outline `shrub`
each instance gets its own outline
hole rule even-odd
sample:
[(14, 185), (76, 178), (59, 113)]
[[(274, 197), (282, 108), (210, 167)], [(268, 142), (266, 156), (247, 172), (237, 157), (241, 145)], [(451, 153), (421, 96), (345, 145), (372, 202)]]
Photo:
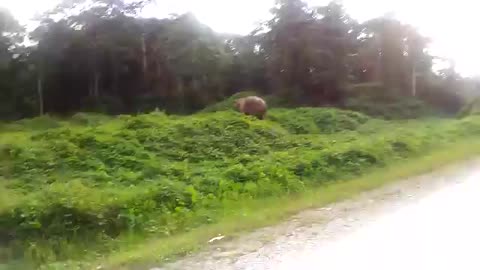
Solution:
[(111, 118), (103, 114), (93, 113), (75, 113), (71, 118), (70, 122), (74, 123), (75, 124), (87, 126), (95, 126), (103, 123), (111, 119)]
[(269, 118), (273, 121), (278, 122), (283, 127), (293, 134), (310, 134), (325, 133), (329, 134), (347, 130), (354, 130), (359, 126), (367, 122), (369, 118), (359, 113), (348, 111), (341, 111), (334, 109), (298, 108), (300, 109), (280, 109), (272, 110), (269, 114)]
[(358, 112), (319, 108), (301, 108), (297, 109), (272, 109), (267, 120), (262, 121), (230, 110), (186, 116), (169, 116), (158, 112), (135, 116), (121, 116), (107, 120), (97, 115), (76, 115), (69, 122), (35, 130), (5, 131), (0, 136), (0, 170), (4, 179), (0, 179), (0, 188), (6, 198), (15, 198), (0, 206), (0, 238), (10, 247), (15, 246), (25, 254), (32, 246), (41, 247), (43, 253), (36, 252), (39, 261), (46, 262), (71, 258), (73, 247), (91, 248), (96, 243), (98, 247), (129, 234), (155, 235), (169, 235), (188, 230), (221, 218), (229, 202), (253, 198), (262, 198), (300, 192), (312, 186), (362, 173), (371, 168), (384, 165), (393, 160), (407, 158), (459, 138), (480, 134), (480, 121), (476, 116), (458, 120), (431, 120), (396, 122), (372, 119)]
[(224, 100), (209, 106), (208, 106), (201, 111), (205, 113), (209, 112), (213, 112), (229, 110), (233, 110), (234, 106), (234, 102), (236, 99), (245, 97), (250, 96), (254, 96), (259, 95), (254, 91), (241, 91), (243, 92), (239, 92)]
[(463, 118), (469, 116), (476, 115), (480, 114), (480, 98), (476, 98), (465, 104), (458, 113), (458, 117), (461, 118)]
[(353, 85), (349, 91), (348, 97), (345, 103), (345, 108), (351, 110), (364, 113), (370, 116), (383, 118), (386, 119), (411, 119), (433, 115), (439, 111), (420, 98), (416, 97), (406, 96), (397, 90), (391, 89), (386, 89), (382, 84), (359, 84), (357, 85)]

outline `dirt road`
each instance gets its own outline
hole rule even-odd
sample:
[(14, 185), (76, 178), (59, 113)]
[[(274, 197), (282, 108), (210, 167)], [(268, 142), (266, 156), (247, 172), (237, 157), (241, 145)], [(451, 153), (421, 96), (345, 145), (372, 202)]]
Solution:
[(234, 240), (212, 244), (207, 251), (157, 269), (206, 270), (301, 270), (317, 269), (334, 270), (367, 269), (372, 270), (423, 269), (480, 269), (480, 161), (476, 160), (447, 168), (437, 172), (406, 180), (381, 189), (363, 194), (353, 200), (336, 204), (320, 209), (306, 211), (277, 226), (262, 229)]

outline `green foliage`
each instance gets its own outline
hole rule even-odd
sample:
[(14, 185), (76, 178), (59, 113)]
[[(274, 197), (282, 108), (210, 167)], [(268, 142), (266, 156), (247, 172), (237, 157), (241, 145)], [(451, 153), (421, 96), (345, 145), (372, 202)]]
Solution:
[(326, 134), (349, 130), (354, 130), (362, 124), (366, 123), (369, 119), (365, 115), (355, 112), (345, 111), (341, 111), (334, 109), (323, 109), (321, 110), (313, 108), (300, 108), (296, 109), (280, 109), (269, 112), (269, 118), (273, 121), (278, 122), (283, 127), (293, 134), (309, 134), (328, 133)]
[[(480, 122), (472, 106), (466, 108), (462, 120), (429, 120), (402, 122), (389, 122), (368, 117), (377, 115), (387, 119), (414, 118), (431, 114), (433, 110), (418, 98), (409, 98), (412, 70), (424, 77), (435, 77), (431, 70), (432, 59), (424, 50), (428, 41), (408, 26), (389, 18), (373, 20), (360, 25), (349, 17), (341, 5), (333, 3), (317, 8), (310, 8), (300, 0), (279, 1), (272, 10), (272, 19), (250, 35), (234, 37), (215, 33), (189, 13), (161, 20), (138, 18), (138, 11), (149, 1), (94, 0), (78, 13), (80, 0), (66, 2), (42, 16), (41, 25), (28, 35), (39, 45), (27, 48), (16, 46), (24, 33), (10, 15), (0, 10), (0, 20), (8, 22), (9, 28), (0, 29), (0, 119), (18, 119), (44, 112), (74, 114), (70, 119), (43, 116), (0, 125), (0, 258), (10, 260), (22, 259), (44, 269), (82, 269), (83, 265), (75, 263), (87, 249), (92, 257), (113, 250), (124, 240), (134, 236), (168, 236), (221, 220), (231, 203), (294, 194), (312, 187), (363, 173), (369, 169), (414, 156), (452, 141), (480, 134)], [(264, 97), (269, 108), (265, 122), (233, 111), (234, 99), (258, 93), (253, 91), (240, 92), (216, 104), (208, 105), (239, 89), (258, 89), (271, 95)], [(453, 111), (458, 104), (451, 90), (459, 88), (462, 80), (452, 75), (436, 81), (445, 95), (433, 90), (427, 95), (438, 107), (447, 106)], [(382, 81), (389, 88), (373, 87), (344, 91), (347, 83)], [(284, 109), (298, 104), (341, 106), (360, 112), (313, 108)], [(91, 113), (76, 113), (80, 110), (113, 114), (155, 111), (151, 114), (110, 116)], [(158, 110), (185, 114), (203, 109), (201, 113), (185, 117), (168, 115)]]
[(224, 100), (214, 104), (208, 106), (200, 112), (206, 113), (211, 112), (223, 111), (234, 110), (234, 104), (235, 100), (243, 97), (252, 96), (259, 96), (263, 98), (267, 104), (269, 109), (274, 108), (289, 107), (292, 105), (285, 101), (285, 99), (281, 97), (273, 95), (264, 96), (260, 95), (254, 91), (243, 91), (235, 94)]
[(476, 115), (480, 114), (480, 98), (477, 98), (473, 99), (462, 107), (462, 108), (458, 113), (458, 117), (461, 118), (467, 117), (469, 116)]
[[(330, 109), (300, 108), (296, 109), (272, 109), (268, 120), (262, 121), (231, 111), (204, 113), (188, 117), (168, 116), (159, 112), (135, 116), (104, 117), (100, 115), (78, 114), (68, 121), (37, 125), (36, 121), (49, 123), (54, 119), (23, 121), (15, 131), (7, 130), (0, 135), (0, 161), (2, 197), (0, 208), (0, 238), (5, 239), (10, 251), (0, 255), (12, 258), (24, 257), (39, 264), (77, 258), (76, 249), (111, 250), (115, 245), (115, 240), (132, 234), (166, 236), (217, 221), (228, 202), (252, 198), (263, 198), (299, 192), (312, 186), (360, 174), (371, 168), (384, 165), (392, 161), (411, 157), (448, 142), (480, 134), (480, 120), (472, 117), (461, 120), (440, 120), (397, 122), (373, 120), (360, 113)], [(32, 129), (26, 122), (38, 128)]]
[(24, 130), (43, 130), (53, 128), (57, 128), (63, 125), (58, 119), (46, 115), (44, 116), (37, 117), (30, 119), (24, 119), (17, 122), (7, 123), (1, 126), (1, 130), (19, 131)]
[[(430, 41), (414, 29), (392, 18), (376, 18), (361, 24), (352, 19), (342, 6), (334, 1), (323, 6), (311, 7), (300, 0), (278, 1), (272, 9), (272, 18), (263, 23), (249, 35), (241, 36), (216, 33), (190, 14), (181, 14), (162, 19), (147, 19), (139, 17), (138, 12), (151, 1), (103, 0), (92, 0), (90, 4), (79, 10), (84, 0), (68, 0), (37, 18), (40, 24), (36, 30), (26, 33), (8, 12), (0, 9), (0, 20), (5, 22), (0, 31), (0, 120), (14, 120), (46, 113), (68, 115), (81, 111), (95, 112), (108, 114), (143, 113), (158, 109), (169, 113), (184, 114), (230, 110), (233, 97), (216, 104), (219, 100), (241, 89), (258, 89), (260, 93), (270, 93), (265, 98), (270, 108), (305, 106), (341, 106), (347, 103), (347, 109), (360, 110), (366, 114), (391, 118), (408, 118), (429, 113), (429, 107), (408, 96), (418, 92), (418, 97), (433, 106), (455, 113), (463, 103), (459, 96), (464, 92), (477, 92), (478, 84), (474, 79), (461, 78), (452, 70), (446, 75), (437, 75), (432, 71), (433, 59), (425, 49)], [(382, 82), (388, 90), (376, 88), (378, 95), (395, 90), (397, 102), (379, 104), (368, 98), (359, 98), (353, 93), (345, 91), (348, 84)], [(26, 47), (19, 46), (26, 34), (38, 45)], [(246, 93), (241, 92), (234, 97), (239, 97)]]
[(71, 123), (86, 126), (95, 126), (105, 122), (111, 119), (111, 118), (107, 116), (102, 114), (92, 113), (82, 113), (80, 112), (73, 115), (70, 120)]
[(254, 91), (244, 91), (237, 93), (228, 98), (224, 100), (206, 107), (206, 108), (201, 111), (202, 112), (212, 112), (229, 110), (233, 110), (234, 108), (234, 103), (237, 99), (249, 96), (257, 96), (258, 94)]
[(383, 88), (383, 85), (373, 84), (360, 84), (352, 86), (348, 93), (348, 97), (345, 103), (345, 108), (355, 111), (361, 112), (371, 116), (384, 118), (387, 119), (413, 119), (421, 117), (425, 117), (434, 115), (439, 113), (434, 108), (418, 98), (402, 96), (397, 92)]

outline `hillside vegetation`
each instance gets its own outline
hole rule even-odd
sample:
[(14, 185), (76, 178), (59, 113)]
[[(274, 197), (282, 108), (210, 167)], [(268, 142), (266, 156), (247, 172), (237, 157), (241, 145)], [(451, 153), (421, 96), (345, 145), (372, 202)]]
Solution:
[[(201, 111), (208, 112), (217, 111), (229, 107), (224, 99), (240, 91), (253, 90), (267, 97), (269, 105), (288, 103), (292, 106), (331, 106), (350, 109), (388, 118), (412, 118), (431, 109), (454, 115), (464, 102), (464, 97), (475, 96), (479, 89), (478, 79), (461, 77), (452, 65), (429, 53), (432, 39), (423, 35), (413, 26), (389, 16), (372, 17), (360, 23), (339, 1), (312, 3), (300, 0), (278, 0), (271, 4), (270, 16), (266, 16), (245, 35), (237, 35), (218, 33), (196, 18), (192, 13), (176, 14), (162, 18), (144, 18), (142, 10), (154, 8), (152, 0), (63, 0), (55, 6), (45, 6), (45, 11), (34, 18), (40, 23), (36, 29), (24, 28), (14, 15), (0, 8), (0, 62), (0, 120), (16, 120), (49, 114), (66, 116), (80, 111), (96, 112), (114, 115), (150, 112), (156, 108), (165, 112), (185, 115)], [(209, 2), (206, 7), (220, 14), (231, 12)], [(360, 88), (370, 88), (376, 97), (389, 96), (389, 100), (373, 98)], [(433, 70), (435, 61), (441, 61), (442, 70)], [(29, 37), (31, 46), (25, 46), (24, 37)]]
[[(24, 28), (6, 9), (0, 8), (0, 121), (0, 140), (0, 269), (99, 269), (82, 263), (103, 261), (133, 246), (139, 253), (138, 260), (143, 259), (142, 248), (148, 239), (173, 243), (151, 251), (154, 261), (191, 251), (185, 241), (175, 240), (214, 226), (221, 227), (224, 220), (236, 216), (232, 223), (244, 225), (247, 216), (264, 214), (260, 206), (244, 213), (242, 207), (252, 202), (264, 207), (266, 202), (295, 197), (304, 198), (306, 193), (323, 190), (318, 201), (341, 199), (334, 186), (369, 177), (371, 172), (410, 162), (446, 147), (476, 141), (480, 150), (480, 108), (478, 100), (464, 104), (480, 90), (478, 78), (462, 78), (452, 63), (441, 70), (432, 69), (440, 58), (429, 53), (432, 41), (407, 23), (386, 15), (359, 22), (336, 0), (316, 7), (301, 0), (278, 0), (271, 4), (270, 14), (246, 35), (218, 34), (190, 13), (173, 15), (163, 18), (146, 18), (140, 15), (156, 1), (144, 0), (62, 0), (34, 18), (39, 22), (37, 29)], [(267, 101), (269, 110), (265, 121), (245, 116), (233, 110), (234, 99), (248, 95), (260, 95)], [(217, 5), (211, 1), (205, 7), (220, 14), (231, 12), (226, 5)], [(288, 208), (285, 203), (273, 209), (286, 215), (303, 208)], [(456, 115), (458, 119), (438, 118)], [(478, 148), (469, 148), (471, 154)]]
[(130, 236), (140, 237), (167, 237), (207, 224), (214, 223), (229, 211), (230, 202), (266, 198), (301, 192), (312, 187), (362, 174), (370, 169), (423, 154), (442, 145), (480, 135), (480, 118), (470, 117), (459, 120), (388, 121), (371, 118), (360, 113), (335, 109), (299, 108), (270, 110), (268, 120), (262, 121), (231, 111), (204, 113), (186, 117), (168, 116), (159, 112), (135, 116), (120, 116), (112, 118), (99, 115), (78, 114), (70, 119), (59, 120), (43, 117), (1, 126), (0, 145), (0, 187), (2, 194), (0, 201), (0, 257), (10, 260), (21, 258), (39, 265), (56, 261), (82, 259), (86, 254), (77, 251), (87, 249), (100, 254), (113, 250)]
[(474, 98), (464, 105), (462, 109), (458, 112), (458, 117), (462, 118), (480, 114), (480, 98)]

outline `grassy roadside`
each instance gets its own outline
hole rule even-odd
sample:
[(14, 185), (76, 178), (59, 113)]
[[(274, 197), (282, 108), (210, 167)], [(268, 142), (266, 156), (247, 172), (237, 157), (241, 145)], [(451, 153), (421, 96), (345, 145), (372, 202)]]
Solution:
[[(273, 109), (268, 121), (261, 121), (232, 112), (207, 113), (182, 117), (171, 117), (161, 113), (115, 117), (100, 123), (84, 124), (68, 121), (59, 126), (42, 124), (40, 129), (32, 129), (33, 124), (6, 128), (0, 135), (0, 171), (3, 178), (0, 188), (6, 199), (0, 199), (0, 237), (8, 240), (0, 244), (0, 261), (10, 264), (6, 269), (91, 269), (103, 264), (117, 270), (145, 262), (157, 265), (169, 258), (198, 250), (212, 237), (221, 234), (232, 237), (239, 233), (275, 223), (305, 208), (320, 206), (384, 184), (387, 180), (405, 177), (399, 173), (418, 174), (414, 169), (405, 167), (408, 161), (424, 170), (447, 158), (447, 163), (478, 152), (469, 138), (480, 135), (480, 117), (469, 117), (461, 120), (436, 118), (405, 121), (388, 121), (370, 118), (358, 113), (326, 108)], [(428, 153), (435, 157), (430, 165), (416, 159)], [(351, 180), (369, 174), (371, 179)], [(444, 158), (438, 158), (442, 149), (446, 149)], [(15, 263), (24, 264), (15, 268), (9, 266)]]
[(275, 224), (302, 210), (314, 207), (321, 207), (333, 202), (344, 200), (359, 194), (408, 177), (432, 171), (448, 164), (474, 157), (480, 153), (480, 139), (471, 139), (456, 143), (449, 144), (442, 148), (416, 158), (389, 164), (386, 168), (375, 169), (359, 178), (337, 182), (292, 196), (288, 196), (258, 200), (244, 201), (228, 208), (237, 210), (226, 214), (218, 223), (201, 227), (188, 232), (171, 237), (154, 240), (139, 246), (128, 246), (99, 262), (89, 265), (93, 267), (101, 265), (106, 269), (130, 269), (134, 266), (156, 264), (160, 264), (167, 259), (171, 259), (201, 249), (209, 239), (220, 234), (230, 237), (234, 237), (257, 228)]

